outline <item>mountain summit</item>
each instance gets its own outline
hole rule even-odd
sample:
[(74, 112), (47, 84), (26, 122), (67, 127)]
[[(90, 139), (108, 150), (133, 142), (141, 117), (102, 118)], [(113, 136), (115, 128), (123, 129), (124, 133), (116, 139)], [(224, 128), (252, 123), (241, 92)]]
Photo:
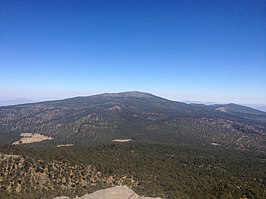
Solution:
[(103, 96), (116, 97), (140, 97), (138, 98), (147, 97), (152, 97), (156, 96), (149, 93), (142, 92), (136, 91), (129, 91), (127, 92), (113, 93), (109, 93), (101, 94), (99, 94)]

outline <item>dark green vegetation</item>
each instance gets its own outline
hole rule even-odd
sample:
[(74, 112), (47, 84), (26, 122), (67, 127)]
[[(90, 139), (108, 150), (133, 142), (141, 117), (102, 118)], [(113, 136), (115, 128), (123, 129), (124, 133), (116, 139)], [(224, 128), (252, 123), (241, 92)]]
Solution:
[[(171, 146), (165, 145), (139, 144), (134, 143), (128, 143), (92, 146), (78, 146), (66, 148), (57, 148), (53, 147), (49, 144), (35, 144), (19, 146), (1, 146), (0, 150), (5, 153), (10, 153), (19, 154), (26, 158), (24, 161), (14, 159), (8, 163), (10, 168), (15, 168), (16, 162), (23, 162), (20, 166), (20, 169), (9, 169), (8, 176), (3, 170), (7, 167), (3, 167), (3, 159), (1, 162), (1, 178), (5, 173), (5, 180), (1, 182), (1, 194), (6, 198), (26, 198), (33, 195), (37, 198), (51, 198), (57, 195), (67, 195), (71, 196), (80, 195), (102, 188), (108, 187), (120, 184), (126, 184), (131, 187), (140, 195), (157, 196), (164, 198), (239, 198), (245, 194), (252, 198), (256, 198), (261, 199), (266, 198), (266, 176), (265, 157), (251, 152), (236, 151), (231, 149), (230, 150), (220, 147), (212, 147), (181, 145)], [(10, 182), (14, 182), (9, 194), (4, 191), (8, 186)], [(18, 195), (16, 191), (19, 181), (23, 182), (21, 190)], [(88, 165), (93, 165), (88, 171)], [(90, 182), (84, 185), (84, 180)], [(29, 187), (31, 181), (33, 182), (33, 186)], [(35, 172), (30, 171), (31, 167)], [(39, 177), (43, 173), (43, 178)]]
[[(266, 199), (265, 187), (266, 177), (266, 113), (249, 108), (233, 104), (208, 106), (195, 104), (188, 104), (171, 101), (150, 94), (135, 92), (128, 92), (116, 94), (106, 94), (87, 97), (80, 97), (63, 100), (4, 107), (0, 107), (0, 198), (50, 198), (60, 195), (76, 196), (107, 187), (123, 184), (130, 186), (140, 195), (157, 196), (164, 198), (241, 198), (244, 194), (249, 198)], [(53, 137), (53, 140), (23, 145), (11, 145), (20, 138), (20, 133), (38, 133)], [(112, 139), (132, 139), (133, 142), (117, 144), (112, 143)], [(57, 148), (56, 144), (74, 144), (74, 146)], [(20, 155), (11, 157), (9, 154)]]

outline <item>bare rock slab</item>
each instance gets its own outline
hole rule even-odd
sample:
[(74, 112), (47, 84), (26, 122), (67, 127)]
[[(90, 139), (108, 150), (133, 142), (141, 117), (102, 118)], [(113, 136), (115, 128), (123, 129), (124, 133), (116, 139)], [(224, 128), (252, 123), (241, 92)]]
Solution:
[[(157, 198), (145, 197), (140, 196), (138, 195), (131, 189), (126, 186), (117, 186), (115, 187), (109, 188), (97, 191), (93, 193), (84, 195), (85, 196), (79, 197), (74, 198), (76, 199), (162, 199), (158, 197)], [(68, 199), (70, 198), (64, 197), (58, 197), (54, 199)]]

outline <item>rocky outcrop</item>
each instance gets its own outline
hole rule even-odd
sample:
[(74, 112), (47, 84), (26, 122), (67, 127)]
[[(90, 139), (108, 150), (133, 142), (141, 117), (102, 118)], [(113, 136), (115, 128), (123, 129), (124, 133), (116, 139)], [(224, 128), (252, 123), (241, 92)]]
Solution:
[[(115, 187), (109, 188), (97, 191), (93, 193), (84, 195), (85, 196), (79, 197), (74, 198), (76, 199), (162, 199), (158, 197), (159, 198), (143, 197), (138, 195), (132, 190), (126, 186), (117, 186)], [(61, 196), (62, 197), (57, 197), (53, 199), (70, 199), (69, 197)]]

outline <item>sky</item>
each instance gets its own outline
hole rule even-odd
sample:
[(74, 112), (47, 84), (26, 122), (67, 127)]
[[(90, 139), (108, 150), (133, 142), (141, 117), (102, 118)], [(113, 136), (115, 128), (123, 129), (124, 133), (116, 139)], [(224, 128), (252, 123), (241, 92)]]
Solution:
[(183, 101), (187, 100), (226, 103), (232, 102), (239, 103), (266, 104), (266, 0), (260, 0), (185, 0), (120, 0), (91, 0), (87, 1), (75, 0), (31, 0), (0, 0), (0, 97), (5, 97), (36, 99), (58, 99), (76, 96), (83, 96), (109, 92), (140, 91), (152, 93), (172, 100)]

